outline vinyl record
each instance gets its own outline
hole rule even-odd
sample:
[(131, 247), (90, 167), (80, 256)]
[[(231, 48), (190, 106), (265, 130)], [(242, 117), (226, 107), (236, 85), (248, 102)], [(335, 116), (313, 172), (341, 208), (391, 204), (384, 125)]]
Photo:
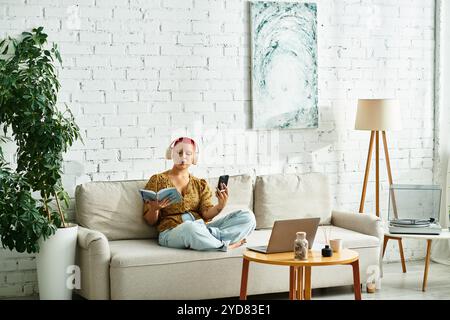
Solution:
[(410, 228), (419, 227), (426, 227), (430, 225), (430, 221), (429, 220), (417, 219), (400, 219), (392, 221), (391, 220), (391, 225), (401, 227), (412, 227)]

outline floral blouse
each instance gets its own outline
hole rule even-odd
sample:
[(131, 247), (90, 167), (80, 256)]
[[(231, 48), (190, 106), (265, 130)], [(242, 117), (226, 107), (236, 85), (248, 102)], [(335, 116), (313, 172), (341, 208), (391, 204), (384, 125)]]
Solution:
[[(189, 181), (182, 195), (183, 200), (178, 203), (170, 205), (160, 210), (159, 217), (156, 226), (158, 232), (173, 228), (182, 223), (182, 214), (186, 212), (191, 212), (195, 219), (203, 219), (201, 213), (213, 206), (212, 201), (212, 192), (206, 180), (197, 178), (189, 174)], [(155, 191), (156, 192), (162, 189), (170, 187), (175, 187), (170, 179), (168, 174), (170, 170), (151, 176), (144, 189)]]

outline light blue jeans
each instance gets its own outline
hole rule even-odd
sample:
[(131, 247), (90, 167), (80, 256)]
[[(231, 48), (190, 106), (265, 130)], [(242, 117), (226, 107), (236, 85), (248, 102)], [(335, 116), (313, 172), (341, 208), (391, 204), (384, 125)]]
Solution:
[(220, 219), (206, 224), (202, 219), (195, 220), (192, 214), (188, 212), (182, 214), (183, 222), (174, 228), (160, 232), (158, 240), (160, 245), (173, 248), (188, 248), (203, 251), (227, 251), (228, 245), (240, 241), (249, 235), (255, 228), (256, 224), (254, 214), (246, 210), (237, 210)]

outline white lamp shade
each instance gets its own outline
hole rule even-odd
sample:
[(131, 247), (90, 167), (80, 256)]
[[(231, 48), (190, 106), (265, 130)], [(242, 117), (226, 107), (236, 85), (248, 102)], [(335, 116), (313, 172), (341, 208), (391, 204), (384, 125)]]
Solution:
[(397, 100), (391, 99), (359, 99), (355, 124), (355, 129), (358, 130), (383, 131), (392, 130), (401, 130), (402, 126), (401, 121), (401, 111)]

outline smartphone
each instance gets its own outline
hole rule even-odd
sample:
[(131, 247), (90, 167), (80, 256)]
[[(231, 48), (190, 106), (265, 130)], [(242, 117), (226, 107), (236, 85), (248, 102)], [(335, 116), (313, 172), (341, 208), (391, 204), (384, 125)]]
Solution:
[(224, 183), (227, 187), (229, 176), (230, 175), (223, 175), (219, 177), (218, 186), (216, 187), (220, 190), (222, 190), (221, 184)]

